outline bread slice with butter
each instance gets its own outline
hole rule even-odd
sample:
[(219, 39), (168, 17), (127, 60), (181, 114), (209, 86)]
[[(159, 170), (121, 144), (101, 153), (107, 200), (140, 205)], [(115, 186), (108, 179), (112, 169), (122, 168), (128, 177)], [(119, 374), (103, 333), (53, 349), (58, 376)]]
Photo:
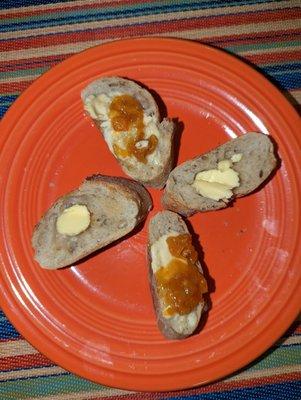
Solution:
[(156, 313), (158, 326), (165, 337), (169, 339), (182, 339), (191, 335), (197, 328), (202, 314), (206, 309), (206, 304), (202, 295), (208, 291), (207, 285), (198, 256), (193, 246), (191, 236), (183, 219), (177, 214), (170, 211), (164, 211), (156, 214), (151, 220), (149, 224), (148, 249), (149, 271), (149, 278), (154, 307)]
[(163, 187), (166, 181), (173, 164), (173, 148), (174, 122), (166, 117), (161, 121), (157, 104), (150, 92), (131, 80), (118, 77), (104, 77), (90, 83), (81, 93), (85, 111), (92, 119), (101, 132), (110, 150), (120, 164), (124, 172), (133, 179), (142, 183), (147, 186), (159, 188)]
[(220, 209), (226, 207), (234, 198), (244, 196), (258, 188), (270, 175), (272, 171), (276, 168), (277, 161), (275, 156), (273, 143), (268, 135), (252, 132), (241, 136), (228, 142), (205, 154), (185, 162), (177, 167), (170, 173), (162, 200), (164, 208), (180, 213), (181, 215), (188, 216), (197, 212), (201, 212)]
[(35, 251), (35, 258), (43, 268), (50, 269), (61, 268), (72, 264), (97, 250), (102, 248), (131, 232), (138, 224), (144, 220), (152, 206), (152, 201), (148, 192), (141, 184), (125, 178), (113, 177), (101, 175), (94, 175), (89, 177), (75, 190), (59, 198), (44, 215), (34, 229), (32, 239), (32, 244)]

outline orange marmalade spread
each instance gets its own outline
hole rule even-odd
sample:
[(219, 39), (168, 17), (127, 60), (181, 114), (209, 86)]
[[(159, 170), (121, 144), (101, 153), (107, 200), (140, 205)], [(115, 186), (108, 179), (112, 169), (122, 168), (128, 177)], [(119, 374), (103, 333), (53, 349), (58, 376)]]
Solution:
[[(109, 115), (114, 132), (121, 132), (133, 130), (135, 131), (135, 135), (129, 135), (129, 137), (125, 139), (125, 149), (116, 144), (113, 144), (113, 150), (117, 157), (123, 157), (134, 156), (139, 161), (145, 164), (147, 155), (153, 153), (156, 148), (158, 140), (156, 136), (152, 134), (149, 138), (145, 139), (143, 116), (143, 109), (140, 103), (132, 96), (126, 94), (124, 95), (116, 96), (110, 104)], [(142, 146), (137, 143), (142, 141), (145, 141)]]
[(175, 257), (165, 266), (160, 268), (155, 274), (158, 287), (158, 292), (166, 307), (164, 314), (167, 316), (171, 316), (177, 313), (181, 315), (188, 314), (199, 304), (202, 299), (202, 295), (208, 291), (206, 280), (200, 272), (196, 265), (197, 259), (197, 253), (192, 244), (190, 234), (182, 234), (180, 235), (167, 238), (167, 242), (170, 253)]

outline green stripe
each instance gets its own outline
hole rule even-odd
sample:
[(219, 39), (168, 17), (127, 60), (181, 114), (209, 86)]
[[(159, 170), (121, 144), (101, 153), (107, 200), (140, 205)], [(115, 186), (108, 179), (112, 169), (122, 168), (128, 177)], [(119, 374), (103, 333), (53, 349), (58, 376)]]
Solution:
[(6, 94), (0, 93), (0, 98), (3, 97), (12, 96), (16, 96), (20, 95), (21, 92), (12, 92), (8, 93), (4, 93)]
[(41, 396), (41, 399), (47, 396), (59, 394), (78, 393), (88, 391), (104, 390), (107, 388), (71, 374), (64, 375), (22, 379), (0, 383), (0, 399), (26, 399)]
[(301, 46), (301, 41), (293, 41), (289, 42), (281, 42), (255, 43), (248, 44), (240, 45), (242, 44), (237, 45), (233, 45), (225, 48), (228, 50), (234, 52), (240, 52), (256, 50), (277, 49), (281, 49), (285, 47), (294, 47)]
[(11, 71), (3, 72), (0, 73), (0, 79), (6, 78), (21, 77), (29, 75), (39, 75), (43, 73), (49, 69), (49, 67), (44, 67), (42, 68), (28, 69)]
[(299, 365), (301, 358), (301, 345), (298, 345), (290, 347), (284, 346), (286, 347), (281, 347), (271, 350), (266, 353), (258, 360), (253, 364), (251, 368), (248, 368), (248, 370), (253, 371), (272, 368), (281, 367), (279, 368), (289, 365)]
[[(286, 71), (285, 64), (287, 63), (283, 61), (276, 61), (276, 62), (260, 64), (257, 65), (260, 67), (264, 68), (280, 65), (278, 66), (282, 66), (282, 70), (281, 68), (282, 73)], [(289, 65), (295, 64), (299, 64), (301, 62), (297, 59), (295, 60), (291, 60), (287, 61), (288, 64), (289, 62)], [(296, 69), (295, 69), (292, 71), (288, 70), (288, 72), (294, 72), (298, 70)]]

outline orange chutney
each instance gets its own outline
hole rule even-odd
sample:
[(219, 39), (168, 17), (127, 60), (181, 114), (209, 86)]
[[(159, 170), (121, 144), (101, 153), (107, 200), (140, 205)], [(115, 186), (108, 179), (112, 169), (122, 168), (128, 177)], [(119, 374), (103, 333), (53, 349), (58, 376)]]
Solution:
[[(132, 96), (126, 94), (124, 95), (116, 96), (110, 104), (109, 115), (114, 132), (123, 132), (132, 130), (136, 131), (134, 135), (129, 135), (129, 137), (125, 139), (125, 148), (121, 147), (117, 144), (113, 144), (113, 149), (116, 156), (122, 158), (130, 156), (134, 156), (139, 162), (146, 163), (146, 157), (155, 151), (158, 141), (157, 137), (153, 135), (146, 139), (145, 137), (143, 117), (143, 109), (140, 103)], [(142, 147), (135, 145), (142, 140), (146, 140), (147, 144)]]
[(167, 238), (167, 243), (171, 254), (178, 259), (173, 259), (165, 266), (161, 268), (155, 273), (159, 295), (162, 299), (166, 307), (164, 314), (167, 316), (171, 316), (177, 313), (181, 315), (188, 314), (199, 304), (202, 299), (202, 295), (208, 291), (206, 280), (199, 270), (196, 264), (198, 258), (197, 253), (192, 244), (190, 234), (182, 234), (177, 236)]

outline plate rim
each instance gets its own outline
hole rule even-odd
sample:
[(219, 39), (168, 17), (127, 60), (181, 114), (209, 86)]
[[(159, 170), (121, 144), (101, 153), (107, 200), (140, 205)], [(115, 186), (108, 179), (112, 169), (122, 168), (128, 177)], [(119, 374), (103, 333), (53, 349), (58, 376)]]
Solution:
[[(97, 45), (72, 55), (54, 66), (40, 76), (27, 88), (22, 92), (7, 111), (0, 123), (1, 128), (7, 124), (13, 111), (19, 107), (19, 103), (22, 103), (26, 97), (35, 91), (35, 87), (38, 86), (40, 81), (47, 80), (49, 74), (51, 75), (68, 63), (71, 63), (74, 59), (81, 58), (83, 54), (91, 53), (100, 48), (114, 46), (118, 43), (125, 44), (131, 44), (136, 41), (147, 42), (151, 41), (156, 42), (174, 43), (185, 42), (189, 45), (198, 49), (205, 48), (214, 53), (230, 59), (244, 68), (253, 72), (263, 82), (270, 87), (271, 91), (276, 95), (278, 99), (285, 103), (290, 110), (291, 115), (298, 120), (299, 118), (298, 113), (281, 92), (263, 75), (236, 56), (228, 53), (224, 49), (219, 49), (213, 46), (190, 40), (164, 37), (149, 37), (144, 37), (128, 39), (116, 40)], [(161, 391), (180, 390), (194, 387), (219, 380), (239, 370), (251, 362), (266, 351), (287, 329), (297, 316), (300, 311), (296, 309), (294, 318), (289, 318), (286, 324), (282, 324), (282, 332), (277, 332), (277, 337), (268, 343), (255, 354), (251, 356), (247, 362), (242, 362), (240, 366), (236, 366), (234, 370), (231, 367), (226, 374), (222, 373), (214, 379), (195, 383), (190, 385), (180, 385), (152, 390), (153, 391)], [(0, 300), (0, 304), (7, 317), (22, 335), (27, 340), (40, 352), (55, 363), (58, 364), (48, 353), (39, 348), (40, 341), (33, 340), (33, 335), (28, 335), (28, 328), (20, 322), (20, 319), (15, 311), (10, 308), (10, 302), (16, 302), (16, 299), (9, 299), (8, 293), (4, 292), (3, 296)], [(82, 374), (77, 371), (67, 363), (59, 362), (64, 369), (97, 383), (120, 389), (146, 391), (150, 391), (150, 388), (146, 388), (129, 385), (121, 385), (115, 386), (112, 381), (102, 383), (98, 380), (95, 380)], [(5, 137), (0, 144), (2, 151), (5, 145)], [(3, 287), (2, 279), (0, 273), (0, 287)], [(22, 319), (26, 319), (26, 313), (23, 314)], [(38, 331), (36, 325), (34, 330)], [(292, 299), (289, 304), (292, 305)], [(18, 308), (22, 311), (22, 307)], [(0, 260), (2, 265), (2, 258)], [(301, 138), (295, 138), (296, 140)]]

